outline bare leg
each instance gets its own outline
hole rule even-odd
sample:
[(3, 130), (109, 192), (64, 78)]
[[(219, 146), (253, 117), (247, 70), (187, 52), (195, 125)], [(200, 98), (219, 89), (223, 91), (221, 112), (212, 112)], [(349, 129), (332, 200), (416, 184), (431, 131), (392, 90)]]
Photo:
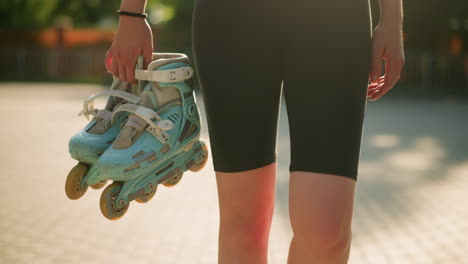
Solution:
[(269, 234), (274, 207), (275, 195), (276, 173), (276, 162), (264, 167), (237, 173), (228, 173), (216, 172), (218, 191), (220, 214), (220, 218), (218, 260), (219, 264), (267, 264), (268, 242)]
[(290, 247), (288, 259), (288, 264), (344, 264), (348, 262), (350, 252), (351, 234), (351, 225), (354, 199), (355, 185), (355, 181), (351, 179), (340, 176), (326, 174), (306, 172), (291, 172), (289, 205), (290, 207), (290, 217), (294, 235)]

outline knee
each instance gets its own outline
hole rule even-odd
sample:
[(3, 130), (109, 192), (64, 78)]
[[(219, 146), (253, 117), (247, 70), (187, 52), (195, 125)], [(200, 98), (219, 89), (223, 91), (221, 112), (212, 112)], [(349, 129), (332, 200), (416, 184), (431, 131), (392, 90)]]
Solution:
[(240, 208), (235, 209), (233, 208), (227, 212), (222, 213), (220, 219), (220, 232), (228, 236), (228, 238), (235, 241), (239, 244), (251, 249), (261, 248), (265, 247), (268, 239), (273, 211), (273, 208), (259, 206), (256, 209), (244, 210)]
[(261, 168), (246, 172), (224, 175), (224, 173), (217, 173), (220, 217), (220, 235), (223, 239), (227, 239), (240, 246), (245, 247), (257, 248), (259, 246), (264, 247), (267, 241), (274, 209), (275, 197), (275, 167), (274, 164)]
[(300, 247), (308, 251), (317, 257), (321, 257), (326, 258), (339, 255), (346, 252), (351, 243), (352, 235), (351, 229), (343, 226), (341, 223), (330, 221), (315, 221), (310, 223), (307, 227), (294, 231), (294, 240)]

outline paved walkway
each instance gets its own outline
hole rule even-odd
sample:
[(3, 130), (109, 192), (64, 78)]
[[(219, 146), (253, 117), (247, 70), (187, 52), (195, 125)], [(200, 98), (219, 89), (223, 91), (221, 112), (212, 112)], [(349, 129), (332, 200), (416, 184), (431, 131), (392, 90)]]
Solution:
[[(195, 174), (189, 172), (178, 186), (171, 189), (160, 187), (153, 201), (143, 205), (132, 203), (125, 217), (114, 223), (101, 216), (98, 203), (100, 191), (91, 190), (79, 201), (69, 201), (64, 194), (65, 177), (75, 162), (68, 156), (67, 143), (72, 135), (87, 123), (76, 115), (85, 97), (99, 90), (100, 86), (59, 84), (0, 84), (0, 111), (2, 115), (0, 145), (0, 235), (0, 263), (115, 263), (216, 264), (218, 216), (216, 187), (211, 160), (202, 172)], [(466, 194), (468, 187), (468, 104), (457, 102), (396, 100), (389, 97), (376, 102), (368, 103), (354, 220), (354, 235), (350, 264), (393, 263), (397, 264), (468, 263), (468, 210)], [(270, 264), (285, 264), (291, 233), (287, 211), (289, 148), (286, 114), (283, 108), (278, 147), (280, 156), (276, 206), (270, 242)], [(207, 130), (204, 126), (203, 139), (208, 143)]]

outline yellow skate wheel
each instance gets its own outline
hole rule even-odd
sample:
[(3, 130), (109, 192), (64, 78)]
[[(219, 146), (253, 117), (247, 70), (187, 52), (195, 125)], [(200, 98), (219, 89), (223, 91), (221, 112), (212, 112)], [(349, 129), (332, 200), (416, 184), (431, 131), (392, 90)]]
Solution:
[(173, 187), (177, 185), (180, 181), (181, 180), (183, 175), (183, 171), (179, 168), (176, 168), (173, 172), (173, 176), (169, 178), (169, 179), (162, 183), (166, 187)]
[(135, 201), (139, 203), (145, 203), (152, 199), (154, 196), (157, 190), (157, 185), (155, 186), (152, 184), (151, 183), (149, 187), (150, 191), (149, 193), (146, 193), (136, 198)]
[(81, 182), (84, 177), (88, 171), (89, 170), (89, 166), (85, 163), (81, 162), (79, 162), (76, 166), (72, 168), (67, 177), (65, 185), (65, 191), (68, 198), (72, 200), (76, 200), (82, 197), (85, 193), (88, 187), (86, 184), (85, 187), (81, 187)]
[(208, 149), (206, 144), (202, 143), (203, 145), (203, 153), (201, 154), (202, 156), (202, 161), (193, 165), (189, 170), (193, 172), (198, 172), (202, 170), (205, 166), (207, 162), (208, 158)]
[(123, 216), (127, 211), (129, 207), (129, 203), (122, 208), (116, 208), (116, 199), (119, 194), (122, 187), (122, 183), (118, 182), (114, 182), (106, 187), (101, 195), (100, 202), (100, 208), (103, 216), (110, 220), (117, 220)]
[(105, 186), (107, 182), (107, 180), (102, 180), (104, 181), (101, 181), (95, 184), (91, 185), (91, 189), (92, 188), (96, 190), (101, 188)]

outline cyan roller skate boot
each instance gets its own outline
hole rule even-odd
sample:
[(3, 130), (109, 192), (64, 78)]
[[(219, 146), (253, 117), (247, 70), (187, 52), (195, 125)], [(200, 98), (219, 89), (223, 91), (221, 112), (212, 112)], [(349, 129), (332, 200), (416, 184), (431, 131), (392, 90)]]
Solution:
[[(122, 112), (114, 116), (114, 122), (111, 123), (112, 113), (121, 105), (127, 103), (136, 103), (140, 101), (139, 92), (139, 86), (130, 84), (115, 77), (109, 90), (91, 96), (85, 100), (83, 109), (80, 114), (85, 116), (89, 120), (89, 116), (93, 116), (92, 120), (80, 131), (73, 136), (69, 142), (69, 151), (72, 157), (80, 162), (69, 172), (66, 182), (65, 190), (69, 199), (78, 199), (83, 196), (89, 186), (95, 189), (99, 189), (105, 185), (106, 180), (96, 182), (91, 185), (87, 183), (87, 179), (97, 177), (98, 171), (95, 165), (99, 157), (112, 143), (120, 131), (121, 126), (129, 114)], [(98, 110), (94, 108), (93, 102), (97, 97), (109, 96), (108, 100), (104, 109)], [(138, 67), (143, 68), (143, 59), (139, 57)]]
[(114, 181), (111, 185), (107, 186), (101, 196), (100, 206), (103, 214), (107, 219), (116, 220), (125, 214), (132, 200), (142, 203), (149, 201), (155, 194), (158, 184), (162, 184), (168, 187), (175, 186), (181, 179), (184, 172), (188, 170), (195, 171), (201, 170), (206, 163), (208, 151), (204, 143), (200, 139), (200, 120), (192, 85), (192, 78), (193, 72), (188, 58), (185, 54), (177, 53), (155, 53), (147, 71), (136, 70), (136, 79), (148, 81), (141, 93), (141, 100), (137, 105), (131, 104), (124, 104), (118, 107), (113, 114), (114, 121), (121, 112), (131, 113), (118, 136), (113, 143), (101, 156), (98, 161), (99, 175), (91, 184), (110, 179)]

